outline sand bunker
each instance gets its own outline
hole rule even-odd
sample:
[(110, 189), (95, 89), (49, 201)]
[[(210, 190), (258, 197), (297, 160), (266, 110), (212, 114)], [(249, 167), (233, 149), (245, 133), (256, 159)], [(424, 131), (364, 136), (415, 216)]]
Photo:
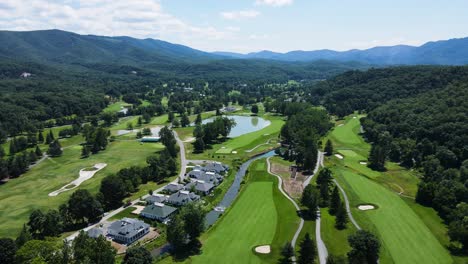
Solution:
[(239, 152), (235, 151), (230, 152), (233, 154), (237, 154)]
[(270, 245), (265, 245), (261, 246), (257, 246), (255, 249), (256, 254), (257, 253), (264, 254), (268, 254), (271, 252), (271, 248)]
[(371, 205), (359, 205), (358, 208), (360, 210), (366, 211), (367, 210), (371, 210), (375, 209), (375, 206)]
[(105, 163), (98, 163), (93, 166), (96, 170), (89, 170), (89, 168), (85, 168), (80, 170), (78, 179), (75, 180), (66, 185), (59, 189), (48, 194), (50, 196), (56, 196), (61, 193), (67, 191), (71, 190), (77, 187), (82, 183), (87, 180), (91, 178), (100, 170), (107, 166), (107, 164)]
[(336, 157), (339, 159), (343, 159), (344, 157), (343, 156), (339, 154), (335, 154), (335, 158)]
[(345, 124), (339, 124), (338, 127), (340, 127), (344, 125)]
[(363, 161), (359, 162), (361, 165), (367, 165), (367, 162), (364, 162)]

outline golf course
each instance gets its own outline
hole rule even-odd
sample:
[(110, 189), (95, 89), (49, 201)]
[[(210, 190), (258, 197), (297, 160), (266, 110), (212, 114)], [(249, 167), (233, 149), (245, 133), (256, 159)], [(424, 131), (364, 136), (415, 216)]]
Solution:
[[(221, 218), (218, 223), (206, 232), (202, 237), (202, 254), (191, 258), (192, 263), (215, 263), (222, 258), (224, 263), (273, 263), (278, 259), (281, 247), (288, 241), (292, 239), (300, 220), (292, 203), (283, 196), (277, 187), (277, 178), (267, 173), (266, 159), (262, 159), (252, 163), (246, 176), (245, 183), (236, 201)], [(271, 253), (263, 255), (254, 252), (254, 248), (260, 245), (271, 245)]]
[[(350, 204), (353, 215), (362, 228), (372, 231), (380, 238), (382, 245), (380, 257), (381, 263), (452, 263), (453, 261), (448, 251), (431, 231), (431, 230), (412, 208), (420, 206), (410, 199), (400, 196), (414, 197), (418, 178), (412, 172), (404, 170), (396, 164), (389, 164), (388, 171), (384, 172), (373, 171), (365, 165), (370, 147), (359, 134), (360, 128), (359, 116), (350, 116), (336, 126), (329, 136), (334, 145), (337, 156), (333, 155), (326, 159), (326, 165), (331, 168), (336, 179), (344, 189), (350, 200)], [(344, 256), (345, 251), (332, 245), (338, 237), (330, 237), (328, 229), (323, 229), (324, 237), (328, 247), (333, 255)], [(376, 209), (365, 211), (357, 209), (360, 204), (370, 204), (375, 205)], [(343, 236), (339, 241), (348, 246)], [(328, 217), (325, 213), (323, 222), (327, 223)], [(351, 223), (348, 223), (348, 228), (353, 228)], [(408, 203), (414, 203), (410, 207)]]

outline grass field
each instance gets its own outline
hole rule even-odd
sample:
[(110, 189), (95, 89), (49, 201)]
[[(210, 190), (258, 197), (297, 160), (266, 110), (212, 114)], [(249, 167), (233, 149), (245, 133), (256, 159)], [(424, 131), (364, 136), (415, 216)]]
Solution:
[[(66, 201), (73, 191), (66, 192), (62, 193), (55, 197), (49, 197), (48, 193), (58, 189), (78, 177), (79, 170), (83, 168), (90, 167), (97, 163), (108, 163), (107, 167), (100, 171), (91, 179), (82, 183), (79, 188), (87, 189), (94, 193), (97, 193), (101, 179), (110, 173), (114, 173), (123, 168), (132, 166), (145, 164), (146, 157), (164, 147), (160, 144), (147, 144), (141, 145), (137, 142), (133, 141), (116, 141), (109, 144), (107, 149), (86, 159), (80, 159), (81, 147), (78, 145), (64, 149), (62, 157), (47, 159), (20, 177), (0, 186), (0, 236), (15, 237), (21, 228), (23, 223), (26, 222), (31, 211), (35, 209), (39, 209), (44, 210), (58, 208), (58, 206)], [(144, 185), (139, 188), (147, 193), (146, 186)]]
[[(353, 215), (361, 226), (376, 233), (381, 238), (382, 246), (381, 263), (451, 263), (452, 259), (447, 251), (431, 231), (432, 227), (427, 225), (427, 221), (423, 221), (420, 216), (395, 192), (401, 188), (409, 195), (414, 195), (415, 189), (418, 179), (413, 173), (403, 169), (394, 164), (388, 164), (389, 171), (384, 173), (373, 171), (358, 162), (366, 160), (370, 146), (358, 135), (360, 124), (358, 118), (350, 118), (345, 121), (343, 126), (339, 126), (329, 135), (334, 144), (336, 152), (344, 156), (343, 161), (333, 156), (327, 159), (336, 177), (349, 196)], [(356, 206), (365, 203), (371, 203), (377, 205), (379, 209), (367, 211), (359, 211)], [(333, 244), (327, 243), (328, 247), (333, 248)], [(420, 206), (410, 201), (415, 206)]]
[[(299, 219), (292, 204), (277, 190), (277, 179), (266, 172), (266, 161), (262, 159), (253, 163), (250, 168), (246, 185), (233, 205), (214, 227), (202, 236), (203, 254), (191, 258), (188, 262), (197, 263), (276, 263), (281, 247), (286, 241), (290, 241), (299, 223)], [(258, 256), (252, 251), (257, 245), (271, 244), (272, 248), (272, 253), (266, 256)]]

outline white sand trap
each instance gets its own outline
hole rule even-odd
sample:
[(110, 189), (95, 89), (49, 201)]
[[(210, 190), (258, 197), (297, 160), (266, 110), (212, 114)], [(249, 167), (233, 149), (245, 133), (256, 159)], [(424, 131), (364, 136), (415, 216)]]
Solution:
[(338, 127), (340, 127), (344, 125), (345, 124), (339, 124)]
[(354, 119), (358, 118), (354, 116), (353, 119)]
[(271, 252), (271, 248), (270, 245), (264, 245), (262, 246), (258, 246), (255, 248), (255, 252), (262, 254), (269, 254)]
[(235, 151), (232, 151), (232, 154), (237, 154), (239, 152)]
[(359, 162), (361, 165), (367, 165), (367, 162), (361, 162), (363, 161)]
[(343, 156), (339, 154), (335, 154), (335, 158), (336, 157), (339, 159), (343, 159), (344, 157)]
[(61, 193), (67, 191), (71, 190), (77, 187), (82, 183), (87, 180), (91, 178), (100, 170), (106, 167), (108, 165), (105, 163), (98, 163), (93, 166), (96, 169), (91, 171), (84, 169), (80, 170), (78, 179), (75, 180), (66, 185), (59, 189), (48, 194), (50, 196), (56, 196)]
[(359, 205), (358, 208), (359, 210), (363, 210), (363, 211), (375, 209), (375, 206), (371, 205)]

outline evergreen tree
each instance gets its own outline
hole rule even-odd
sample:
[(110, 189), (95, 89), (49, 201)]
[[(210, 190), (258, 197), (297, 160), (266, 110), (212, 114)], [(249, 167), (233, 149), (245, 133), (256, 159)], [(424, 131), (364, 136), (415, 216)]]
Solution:
[(328, 139), (325, 146), (324, 151), (327, 156), (331, 156), (333, 153), (333, 147), (332, 142)]
[(14, 241), (10, 238), (0, 238), (0, 261), (3, 263), (14, 263), (15, 261), (15, 255), (18, 248)]
[(168, 123), (172, 123), (175, 117), (173, 112), (171, 110), (168, 114)]
[(40, 148), (38, 147), (40, 146), (36, 146), (35, 153), (38, 158), (41, 157), (42, 157), (43, 154)]
[(319, 196), (317, 191), (312, 185), (308, 185), (304, 190), (301, 199), (301, 203), (308, 208), (307, 215), (309, 217), (315, 220), (317, 216), (317, 212)]
[(190, 125), (190, 121), (187, 115), (184, 113), (181, 117), (181, 125), (182, 127), (186, 127)]
[(194, 152), (197, 153), (202, 153), (205, 149), (205, 144), (202, 137), (199, 137), (198, 139), (197, 137), (194, 143)]
[(37, 161), (37, 157), (34, 151), (31, 150), (28, 155), (28, 157), (29, 163), (33, 163)]
[(52, 132), (50, 130), (48, 134), (47, 132), (45, 143), (47, 144), (50, 144), (53, 140)]
[(151, 115), (145, 112), (144, 112), (142, 116), (144, 121), (146, 124), (150, 123), (151, 119)]
[(52, 130), (49, 130), (49, 132), (51, 140), (55, 140), (55, 137)]
[(143, 121), (141, 116), (139, 116), (137, 122), (137, 126), (140, 127), (142, 125)]
[(89, 156), (91, 152), (88, 146), (87, 145), (83, 145), (81, 155), (82, 158), (86, 158), (89, 157)]
[(44, 136), (42, 132), (38, 132), (37, 140), (39, 144), (43, 144), (44, 142)]
[(331, 215), (335, 215), (341, 203), (341, 198), (339, 193), (338, 186), (335, 185), (335, 186), (332, 192), (330, 203), (329, 212)]
[(23, 227), (15, 241), (16, 244), (18, 248), (22, 247), (25, 243), (33, 239), (32, 236), (27, 227), (26, 224), (23, 224)]
[(5, 156), (5, 152), (3, 147), (0, 147), (0, 159), (1, 159)]
[(195, 125), (197, 125), (197, 126), (202, 124), (202, 117), (200, 113), (199, 114), (198, 113), (195, 121)]
[(292, 264), (293, 262), (292, 258), (294, 255), (294, 250), (290, 242), (287, 242), (283, 247), (281, 253), (281, 257), (279, 261), (279, 264)]
[(9, 155), (13, 155), (17, 153), (18, 149), (17, 151), (17, 143), (16, 138), (14, 138), (10, 140), (9, 153)]
[(369, 264), (373, 264), (378, 263), (380, 248), (380, 242), (376, 236), (369, 232), (364, 230), (360, 230), (353, 234), (348, 237), (348, 242), (352, 249), (348, 254), (348, 259), (350, 264), (360, 264), (364, 263)]
[(311, 239), (309, 233), (306, 233), (306, 234), (300, 245), (299, 255), (297, 263), (300, 264), (313, 264), (315, 260), (316, 256), (316, 249), (314, 241)]
[(62, 152), (61, 146), (58, 140), (54, 140), (53, 142), (49, 144), (49, 148), (47, 152), (48, 154), (49, 155), (53, 157), (61, 156), (63, 151)]
[(347, 212), (345, 206), (343, 202), (342, 201), (336, 211), (335, 227), (340, 230), (345, 229), (347, 224), (348, 220)]
[(184, 224), (180, 216), (176, 215), (177, 216), (173, 217), (167, 226), (167, 240), (171, 245), (175, 254), (179, 254), (183, 252), (185, 247), (186, 237), (187, 239), (186, 234), (184, 228)]

